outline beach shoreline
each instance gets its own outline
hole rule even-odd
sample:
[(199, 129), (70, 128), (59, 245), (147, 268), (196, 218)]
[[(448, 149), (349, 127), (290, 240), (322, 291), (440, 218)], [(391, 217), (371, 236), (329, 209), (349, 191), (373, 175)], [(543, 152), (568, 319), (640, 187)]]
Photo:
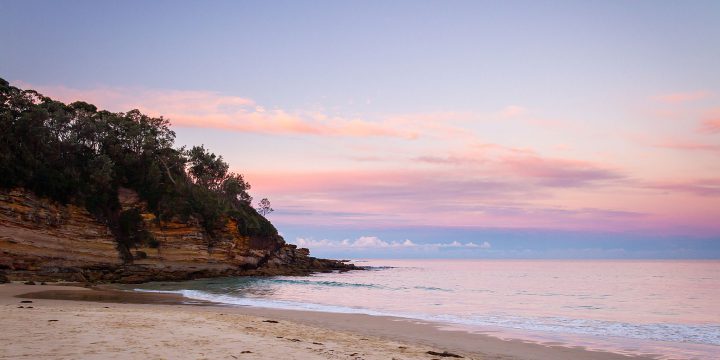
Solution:
[[(453, 358), (445, 355), (454, 354), (470, 359), (566, 360), (575, 359), (605, 360), (622, 359), (652, 359), (658, 355), (634, 356), (549, 344), (530, 343), (518, 340), (503, 340), (489, 335), (443, 329), (441, 324), (391, 317), (225, 305), (188, 299), (176, 294), (143, 293), (114, 290), (110, 287), (88, 288), (75, 286), (29, 285), (14, 283), (0, 285), (0, 308), (3, 330), (0, 339), (0, 359), (21, 358), (103, 358), (107, 356), (130, 359), (161, 358), (223, 359), (244, 358), (253, 359), (276, 358), (301, 359), (419, 359)], [(95, 339), (95, 332), (102, 340)]]

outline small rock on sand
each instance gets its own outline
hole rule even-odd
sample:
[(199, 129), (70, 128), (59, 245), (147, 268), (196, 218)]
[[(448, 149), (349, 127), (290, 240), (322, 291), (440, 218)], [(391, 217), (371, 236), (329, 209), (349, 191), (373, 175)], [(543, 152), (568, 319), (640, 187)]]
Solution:
[(463, 358), (462, 356), (452, 353), (445, 351), (441, 352), (443, 353), (432, 351), (427, 351), (427, 355), (428, 354), (436, 356), (445, 357), (459, 358)]

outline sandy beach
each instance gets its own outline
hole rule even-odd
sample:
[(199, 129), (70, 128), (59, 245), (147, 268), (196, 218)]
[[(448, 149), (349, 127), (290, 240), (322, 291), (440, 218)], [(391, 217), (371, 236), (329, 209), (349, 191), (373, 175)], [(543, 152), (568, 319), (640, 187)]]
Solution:
[(501, 340), (490, 336), (438, 329), (437, 324), (424, 324), (398, 318), (225, 306), (207, 303), (183, 304), (186, 299), (172, 295), (143, 294), (52, 285), (27, 285), (15, 283), (0, 285), (0, 359), (322, 359), (452, 359), (454, 355), (469, 359), (595, 359), (600, 360), (629, 359), (622, 355), (571, 348)]

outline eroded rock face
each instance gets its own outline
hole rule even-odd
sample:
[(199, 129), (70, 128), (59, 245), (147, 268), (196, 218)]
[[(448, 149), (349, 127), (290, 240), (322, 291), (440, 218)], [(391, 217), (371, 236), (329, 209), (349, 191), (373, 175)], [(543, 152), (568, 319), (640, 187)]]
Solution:
[(72, 205), (65, 206), (39, 198), (30, 193), (19, 190), (0, 192), (0, 271), (4, 270), (11, 279), (23, 279), (32, 275), (53, 274), (62, 279), (78, 281), (84, 280), (79, 269), (113, 269), (122, 265), (116, 246), (115, 240), (107, 226), (95, 220), (85, 209)]
[(158, 280), (184, 280), (193, 278), (242, 275), (301, 275), (316, 271), (344, 270), (356, 268), (350, 264), (309, 257), (309, 251), (286, 243), (280, 236), (261, 238), (239, 236), (235, 222), (229, 220), (223, 230), (213, 238), (204, 232), (197, 219), (164, 221), (158, 221), (134, 192), (127, 189), (119, 189), (119, 199), (123, 210), (138, 208), (142, 214), (145, 227), (155, 238), (157, 243), (130, 249), (134, 259), (123, 260), (114, 237), (107, 225), (98, 221), (83, 208), (55, 203), (22, 190), (0, 191), (0, 269), (10, 280), (62, 280), (92, 282), (100, 281), (115, 282), (141, 282)]

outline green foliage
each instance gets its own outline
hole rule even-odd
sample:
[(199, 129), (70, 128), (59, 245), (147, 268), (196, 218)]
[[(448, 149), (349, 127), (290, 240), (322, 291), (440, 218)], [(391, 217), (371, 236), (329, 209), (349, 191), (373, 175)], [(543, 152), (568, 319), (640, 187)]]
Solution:
[(118, 223), (118, 231), (120, 236), (120, 242), (128, 248), (149, 244), (153, 237), (144, 227), (144, 222), (140, 212), (137, 208), (133, 208), (120, 212)]
[(252, 201), (252, 197), (247, 192), (251, 187), (249, 183), (245, 182), (242, 175), (233, 173), (230, 173), (225, 176), (220, 189), (221, 192), (228, 201), (232, 202), (236, 207), (242, 204), (249, 205)]
[(203, 145), (193, 147), (186, 152), (188, 173), (193, 181), (202, 187), (214, 190), (219, 190), (227, 174), (229, 168), (228, 164), (223, 161), (222, 157), (208, 152)]
[(237, 221), (237, 225), (239, 234), (245, 236), (256, 236), (265, 237), (277, 235), (277, 230), (266, 218), (257, 213), (257, 211), (247, 204), (243, 204), (242, 206), (234, 209), (230, 212), (230, 216)]
[(270, 236), (277, 235), (276, 229), (250, 205), (252, 198), (248, 193), (250, 186), (240, 174), (228, 172), (229, 166), (222, 158), (206, 150), (204, 146), (195, 146), (188, 150), (174, 147), (175, 133), (169, 128), (170, 122), (162, 117), (150, 117), (137, 110), (121, 113), (98, 110), (94, 105), (83, 102), (67, 104), (50, 99), (32, 90), (20, 90), (0, 78), (0, 188), (22, 187), (60, 202), (83, 205), (92, 213), (109, 224), (118, 238), (119, 244), (127, 249), (138, 244), (157, 244), (157, 240), (146, 238), (139, 213), (121, 212), (117, 197), (118, 187), (134, 189), (159, 218), (165, 220), (178, 216), (183, 219), (196, 217), (211, 236), (223, 227), (228, 216), (238, 221), (238, 230), (244, 235)]

